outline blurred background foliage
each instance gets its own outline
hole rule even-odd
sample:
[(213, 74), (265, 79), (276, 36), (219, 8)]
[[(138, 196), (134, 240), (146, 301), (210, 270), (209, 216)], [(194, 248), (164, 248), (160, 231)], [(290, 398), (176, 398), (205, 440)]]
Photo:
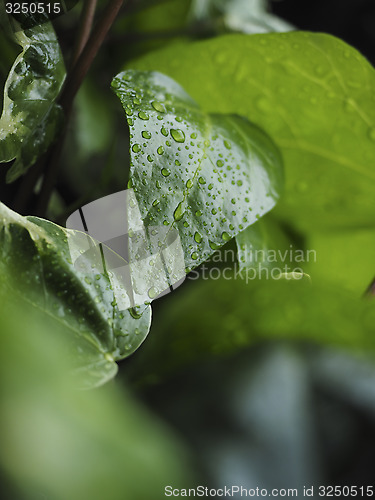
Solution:
[[(362, 228), (346, 233), (323, 233), (307, 236), (282, 226), (276, 247), (287, 248), (290, 241), (300, 248), (315, 248), (319, 258), (303, 270), (314, 276), (314, 289), (306, 279), (292, 287), (290, 282), (253, 281), (246, 285), (239, 280), (187, 280), (180, 289), (155, 303), (152, 333), (138, 352), (120, 364), (120, 374), (114, 382), (92, 392), (77, 392), (65, 375), (67, 368), (60, 359), (55, 328), (18, 298), (1, 295), (0, 380), (0, 451), (2, 490), (8, 499), (162, 499), (165, 484), (188, 488), (198, 484), (216, 487), (238, 484), (248, 488), (300, 488), (304, 485), (374, 484), (375, 422), (374, 306), (370, 299), (358, 302), (375, 273), (368, 263), (374, 261), (374, 229)], [(356, 47), (374, 64), (375, 60), (375, 6), (372, 0), (318, 0), (314, 2), (242, 0), (148, 0), (130, 3), (127, 13), (120, 14), (77, 97), (64, 148), (59, 181), (49, 208), (49, 218), (63, 224), (67, 215), (84, 203), (125, 188), (129, 169), (129, 132), (119, 105), (108, 84), (126, 62), (173, 43), (184, 44), (230, 32), (251, 33), (297, 29), (330, 32)], [(72, 11), (54, 22), (64, 54), (69, 58), (81, 5), (81, 1)], [(0, 37), (1, 50), (0, 81), (2, 85), (19, 49)], [(0, 197), (6, 203), (12, 200), (16, 187), (5, 184), (4, 168), (0, 174)], [(265, 224), (272, 228), (275, 222), (267, 215)], [(224, 266), (222, 257), (215, 266)], [(225, 249), (234, 249), (233, 241)], [(107, 1), (99, 0), (102, 9)]]

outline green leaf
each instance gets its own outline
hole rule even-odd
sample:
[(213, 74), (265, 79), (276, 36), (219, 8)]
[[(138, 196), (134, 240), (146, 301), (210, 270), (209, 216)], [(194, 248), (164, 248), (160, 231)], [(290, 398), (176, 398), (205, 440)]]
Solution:
[(127, 71), (117, 76), (112, 84), (124, 107), (130, 128), (131, 162), (130, 182), (138, 201), (141, 217), (146, 227), (153, 226), (164, 226), (177, 229), (185, 256), (185, 267), (189, 269), (196, 267), (230, 239), (273, 208), (278, 198), (282, 182), (282, 172), (281, 161), (277, 150), (271, 141), (262, 131), (246, 120), (237, 116), (204, 113), (179, 85), (167, 77), (158, 73)]
[[(0, 289), (1, 318), (0, 327), (0, 441), (0, 473), (2, 477), (2, 492), (6, 498), (16, 498), (20, 500), (33, 500), (40, 498), (59, 500), (91, 500), (156, 499), (165, 498), (164, 486), (170, 483), (176, 485), (189, 484), (193, 481), (186, 452), (173, 433), (138, 402), (124, 385), (108, 384), (98, 390), (78, 391), (69, 374), (72, 355), (67, 361), (61, 353), (69, 349), (69, 341), (63, 324), (14, 293), (3, 293)], [(15, 490), (14, 496), (5, 491), (4, 476)]]
[(12, 182), (25, 172), (48, 147), (55, 137), (57, 129), (61, 124), (62, 115), (61, 109), (54, 103), (61, 89), (65, 75), (65, 68), (59, 44), (52, 26), (49, 22), (24, 31), (20, 30), (15, 32), (13, 36), (16, 43), (22, 47), (22, 51), (16, 59), (11, 69), (4, 87), (4, 97), (2, 114), (0, 120), (0, 162), (7, 162), (16, 160), (7, 174), (7, 181)]
[(356, 295), (338, 286), (321, 282), (317, 283), (301, 276), (287, 276), (279, 280), (268, 279), (264, 273), (261, 278), (245, 274), (213, 273), (206, 275), (205, 280), (196, 281), (198, 271), (193, 271), (190, 276), (194, 283), (185, 286), (179, 293), (170, 297), (165, 310), (157, 311), (157, 319), (154, 324), (154, 335), (144, 347), (130, 369), (134, 378), (150, 382), (156, 378), (172, 374), (201, 360), (207, 361), (208, 357), (225, 356), (262, 341), (287, 339), (295, 341), (310, 342), (353, 350), (375, 353), (374, 325), (375, 319), (375, 303), (370, 300), (360, 301)]
[[(76, 241), (81, 237), (87, 241), (88, 236), (75, 231), (65, 229), (51, 222), (33, 217), (23, 218), (0, 203), (0, 287), (12, 290), (34, 307), (43, 311), (46, 316), (52, 317), (57, 324), (63, 324), (66, 334), (70, 340), (71, 349), (76, 359), (76, 369), (82, 376), (81, 385), (94, 386), (104, 383), (116, 374), (117, 368), (115, 361), (123, 359), (133, 353), (140, 345), (148, 334), (151, 318), (151, 307), (146, 305), (122, 311), (118, 309), (108, 273), (95, 271), (95, 262), (87, 260), (85, 269), (78, 269), (72, 260), (70, 240)], [(94, 245), (97, 243), (90, 239)]]
[[(240, 269), (245, 268), (257, 269), (266, 268), (270, 269), (284, 266), (293, 263), (293, 249), (292, 240), (283, 229), (279, 223), (269, 216), (266, 216), (259, 221), (246, 229), (236, 236), (236, 240), (238, 252), (238, 260)], [(289, 271), (293, 270), (289, 267)]]
[(340, 40), (329, 35), (303, 32), (257, 35), (230, 35), (188, 45), (175, 45), (148, 55), (130, 64), (133, 69), (161, 71), (178, 81), (195, 100), (208, 112), (239, 113), (264, 129), (281, 149), (285, 165), (286, 186), (284, 195), (275, 213), (303, 231), (336, 227), (374, 226), (375, 217), (375, 103), (374, 98), (375, 70), (357, 51)]
[(339, 286), (352, 291), (359, 297), (363, 295), (375, 276), (375, 230), (371, 229), (359, 229), (343, 232), (335, 232), (315, 234), (310, 235), (307, 242), (308, 247), (314, 249), (316, 253), (316, 260), (309, 263), (306, 270), (315, 282), (329, 281)]

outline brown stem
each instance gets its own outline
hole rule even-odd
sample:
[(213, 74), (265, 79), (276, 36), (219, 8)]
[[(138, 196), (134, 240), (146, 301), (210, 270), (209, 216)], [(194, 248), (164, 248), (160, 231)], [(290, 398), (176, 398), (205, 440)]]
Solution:
[[(91, 34), (83, 50), (68, 75), (59, 101), (65, 113), (66, 123), (68, 122), (74, 99), (91, 65), (107, 34), (125, 0), (111, 0)], [(44, 216), (57, 178), (60, 157), (63, 145), (65, 134), (62, 134), (59, 140), (53, 148), (46, 168), (42, 187), (36, 208), (37, 215)]]
[(88, 40), (82, 52), (67, 78), (65, 84), (61, 97), (60, 102), (65, 112), (69, 112), (76, 94), (106, 36), (116, 17), (124, 1), (125, 0), (111, 0), (101, 17), (100, 21), (99, 21)]
[(95, 14), (97, 4), (97, 0), (84, 0), (84, 2), (80, 19), (78, 34), (72, 54), (71, 61), (71, 67), (75, 67), (74, 66), (82, 52), (89, 38), (91, 31)]

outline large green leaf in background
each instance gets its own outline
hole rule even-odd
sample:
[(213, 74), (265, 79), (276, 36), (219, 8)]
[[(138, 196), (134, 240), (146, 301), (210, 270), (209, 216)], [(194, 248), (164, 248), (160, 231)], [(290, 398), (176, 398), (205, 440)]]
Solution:
[(244, 119), (233, 115), (205, 114), (181, 87), (168, 77), (158, 73), (127, 71), (117, 76), (112, 84), (124, 107), (130, 128), (131, 160), (130, 183), (136, 194), (142, 219), (146, 226), (166, 226), (178, 229), (185, 258), (185, 268), (191, 269), (207, 259), (218, 248), (274, 207), (282, 185), (282, 165), (277, 149), (269, 138), (259, 129)]
[[(52, 317), (57, 325), (63, 324), (65, 334), (70, 340), (71, 352), (66, 355), (74, 358), (77, 371), (81, 374), (78, 384), (89, 387), (99, 385), (113, 377), (118, 370), (115, 361), (125, 358), (134, 352), (148, 335), (151, 319), (151, 309), (149, 305), (120, 311), (117, 305), (108, 274), (103, 272), (80, 270), (73, 264), (68, 239), (78, 233), (63, 228), (51, 222), (33, 217), (23, 218), (0, 203), (0, 288), (12, 290), (35, 308), (43, 311), (46, 317)], [(86, 268), (92, 267), (89, 260)], [(19, 314), (23, 314), (21, 305)]]
[[(54, 102), (61, 89), (65, 75), (65, 67), (57, 38), (51, 23), (46, 23), (24, 31), (20, 30), (15, 32), (13, 36), (15, 42), (21, 46), (22, 50), (16, 59), (11, 69), (4, 87), (4, 97), (2, 114), (0, 120), (0, 162), (7, 162), (16, 159), (7, 175), (8, 182), (12, 182), (25, 172), (47, 148), (54, 138), (62, 119), (61, 109)], [(2, 17), (2, 25), (6, 21)]]
[(288, 33), (257, 35), (229, 35), (188, 45), (175, 45), (148, 55), (130, 64), (135, 69), (160, 71), (174, 78), (207, 112), (238, 113), (260, 126), (269, 134), (282, 151), (286, 173), (286, 192), (275, 212), (303, 231), (335, 227), (374, 226), (375, 217), (375, 70), (357, 51), (340, 40), (325, 34), (292, 32)]
[(312, 261), (306, 266), (306, 270), (313, 278), (317, 282), (321, 282), (329, 280), (344, 288), (352, 291), (356, 293), (358, 297), (362, 297), (375, 276), (375, 229), (358, 229), (349, 231), (322, 233), (309, 235), (306, 243), (308, 247), (315, 250), (316, 254), (316, 262)]
[(229, 272), (206, 272), (205, 279), (197, 280), (199, 273), (196, 269), (189, 276), (186, 285), (170, 296), (162, 309), (157, 312), (154, 323), (154, 334), (145, 345), (130, 368), (135, 378), (150, 382), (158, 377), (169, 376), (185, 367), (212, 356), (224, 356), (264, 340), (289, 340), (315, 343), (371, 353), (375, 353), (375, 303), (370, 300), (359, 301), (356, 294), (344, 290), (339, 286), (307, 279), (268, 279), (265, 271), (261, 277), (243, 272), (237, 275)]
[[(180, 487), (192, 481), (186, 454), (174, 435), (135, 400), (126, 388), (113, 384), (91, 391), (78, 391), (67, 375), (72, 365), (60, 354), (70, 347), (64, 326), (52, 316), (38, 309), (23, 298), (11, 293), (4, 294), (0, 289), (1, 318), (0, 331), (0, 469), (2, 496), (7, 499), (30, 500), (41, 498), (60, 500), (125, 500), (163, 499), (165, 484), (174, 484)], [(15, 490), (8, 493), (4, 478)]]

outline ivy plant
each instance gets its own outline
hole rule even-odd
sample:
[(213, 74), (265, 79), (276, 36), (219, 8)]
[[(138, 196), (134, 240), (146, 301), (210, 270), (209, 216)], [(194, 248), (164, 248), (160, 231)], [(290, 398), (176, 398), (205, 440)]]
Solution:
[[(373, 353), (375, 249), (375, 70), (363, 55), (343, 41), (328, 34), (299, 31), (267, 12), (265, 2), (252, 2), (252, 11), (241, 17), (242, 1), (135, 2), (86, 0), (83, 8), (41, 23), (25, 23), (0, 7), (1, 36), (0, 71), (3, 93), (0, 123), (0, 293), (13, 317), (18, 304), (41, 326), (44, 322), (72, 375), (74, 388), (94, 388), (105, 384), (118, 373), (118, 361), (129, 368), (129, 379), (138, 385), (173, 375), (177, 370), (213, 356), (227, 355), (259, 341), (278, 338), (336, 346)], [(98, 267), (90, 254), (82, 250), (88, 243), (125, 266), (133, 263), (126, 255), (137, 227), (126, 219), (121, 252), (108, 241), (97, 241), (84, 231), (64, 227), (68, 216), (89, 202), (125, 190), (133, 191), (145, 235), (157, 227), (165, 229), (158, 246), (163, 249), (169, 234), (175, 230), (183, 257), (184, 279), (194, 281), (154, 304), (158, 294), (150, 292), (142, 304), (122, 309), (116, 297), (110, 268)], [(219, 272), (228, 250), (236, 257), (220, 280), (198, 280), (202, 270), (220, 261)], [(313, 248), (317, 257), (296, 273), (279, 271), (282, 264), (297, 265), (296, 249), (302, 254)], [(80, 269), (72, 255), (71, 241), (82, 242)], [(273, 274), (271, 280), (252, 279), (259, 265)], [(139, 27), (140, 43), (126, 37), (133, 27)], [(78, 25), (75, 44), (69, 39), (73, 25)], [(144, 264), (148, 284), (154, 272)], [(268, 251), (277, 252), (277, 258), (269, 262)], [(139, 349), (138, 353), (127, 366), (127, 358)], [(142, 262), (135, 278), (142, 280)], [(151, 307), (158, 311), (151, 325)], [(252, 251), (261, 251), (261, 260)], [(110, 432), (102, 438), (114, 439)], [(12, 317), (7, 324), (18, 324)]]

